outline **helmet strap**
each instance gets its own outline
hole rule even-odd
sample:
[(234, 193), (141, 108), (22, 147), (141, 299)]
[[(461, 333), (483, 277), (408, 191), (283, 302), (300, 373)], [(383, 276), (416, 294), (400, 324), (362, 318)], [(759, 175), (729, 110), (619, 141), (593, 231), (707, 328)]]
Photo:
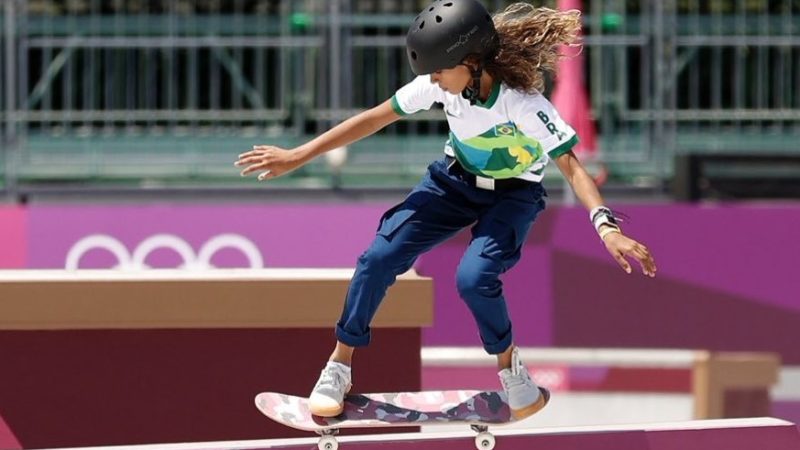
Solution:
[(471, 86), (466, 87), (462, 93), (462, 97), (470, 101), (471, 105), (477, 104), (476, 103), (480, 94), (481, 76), (483, 71), (482, 64), (479, 63), (477, 67), (473, 68), (468, 65), (466, 66), (470, 69), (472, 78), (472, 82)]

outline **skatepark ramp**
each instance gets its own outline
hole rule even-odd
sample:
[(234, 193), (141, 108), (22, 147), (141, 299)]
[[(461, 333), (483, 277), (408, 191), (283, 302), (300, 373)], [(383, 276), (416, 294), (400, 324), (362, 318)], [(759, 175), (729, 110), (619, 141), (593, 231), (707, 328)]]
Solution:
[[(527, 450), (531, 449), (574, 450), (741, 450), (791, 450), (800, 448), (800, 436), (796, 424), (773, 418), (754, 418), (750, 419), (729, 419), (612, 426), (595, 426), (514, 430), (495, 429), (497, 450)], [(346, 436), (338, 438), (340, 450), (393, 450), (412, 449), (465, 450), (473, 447), (475, 433), (467, 431), (461, 432), (414, 433)], [(125, 446), (107, 447), (106, 450), (224, 450), (265, 449), (317, 449), (318, 438), (311, 437), (290, 439)]]

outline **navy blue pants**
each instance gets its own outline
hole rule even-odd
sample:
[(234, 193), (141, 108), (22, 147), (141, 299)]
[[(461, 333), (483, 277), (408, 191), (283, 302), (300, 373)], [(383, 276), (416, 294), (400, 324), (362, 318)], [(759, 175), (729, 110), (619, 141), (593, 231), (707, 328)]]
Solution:
[(444, 159), (432, 163), (424, 177), (403, 202), (393, 207), (382, 216), (375, 240), (358, 259), (355, 273), (349, 287), (343, 313), (336, 327), (337, 340), (354, 347), (368, 345), (371, 336), (370, 324), (388, 288), (395, 282), (396, 276), (408, 270), (420, 254), (451, 237), (460, 230), (471, 225), (472, 239), (457, 269), (456, 282), (459, 294), (471, 311), (476, 321), (485, 350), (491, 354), (503, 353), (512, 342), (512, 329), (499, 276), (518, 263), (522, 247), (532, 223), (545, 206), (545, 191), (541, 184), (534, 183), (508, 190), (486, 190), (475, 187), (467, 174), (449, 167)]

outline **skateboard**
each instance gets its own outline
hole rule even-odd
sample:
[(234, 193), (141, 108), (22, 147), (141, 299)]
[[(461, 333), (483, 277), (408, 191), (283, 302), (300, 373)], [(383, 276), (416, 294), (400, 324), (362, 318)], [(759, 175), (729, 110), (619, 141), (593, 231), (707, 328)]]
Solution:
[[(348, 395), (345, 399), (343, 412), (339, 416), (327, 418), (312, 415), (306, 398), (271, 392), (259, 393), (255, 399), (256, 406), (264, 415), (277, 422), (293, 428), (316, 433), (321, 436), (318, 442), (318, 450), (338, 450), (338, 442), (335, 437), (340, 429), (351, 428), (393, 427), (463, 423), (468, 425), (476, 432), (475, 445), (478, 450), (492, 450), (495, 445), (494, 435), (488, 431), (489, 426), (505, 425), (518, 421), (512, 416), (504, 391), (452, 390), (443, 391), (383, 393)], [(545, 389), (539, 388), (548, 402), (551, 394)]]

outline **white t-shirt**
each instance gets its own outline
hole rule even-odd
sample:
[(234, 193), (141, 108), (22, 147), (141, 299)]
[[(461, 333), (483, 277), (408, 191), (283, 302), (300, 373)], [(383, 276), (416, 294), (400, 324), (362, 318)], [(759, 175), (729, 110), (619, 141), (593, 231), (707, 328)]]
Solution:
[(450, 129), (449, 138), (445, 145), (445, 153), (456, 158), (465, 169), (477, 175), (499, 179), (516, 177), (532, 181), (541, 181), (545, 167), (549, 160), (567, 152), (579, 141), (575, 131), (562, 120), (551, 103), (540, 93), (529, 94), (510, 88), (504, 84), (495, 83), (486, 102), (473, 105), (461, 96), (449, 93), (430, 81), (429, 74), (418, 77), (397, 91), (391, 100), (392, 107), (399, 115), (406, 115), (430, 109), (435, 102), (443, 105)]

